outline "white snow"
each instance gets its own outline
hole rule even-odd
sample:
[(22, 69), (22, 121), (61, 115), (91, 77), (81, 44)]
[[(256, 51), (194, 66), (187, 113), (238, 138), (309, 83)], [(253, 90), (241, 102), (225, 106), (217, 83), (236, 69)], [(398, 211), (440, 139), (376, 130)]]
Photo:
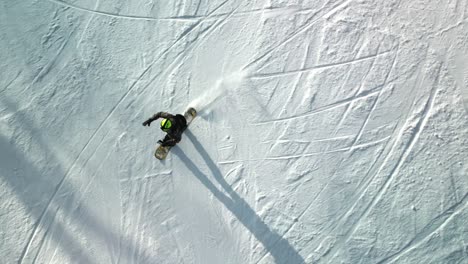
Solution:
[[(192, 263), (196, 264), (337, 263), (468, 263), (468, 1), (332, 0), (203, 1), (105, 0), (2, 0), (0, 6), (0, 263)], [(156, 141), (164, 136), (156, 121), (149, 129), (141, 123), (159, 110), (180, 114), (191, 105), (200, 112), (179, 143), (162, 163), (153, 157)]]

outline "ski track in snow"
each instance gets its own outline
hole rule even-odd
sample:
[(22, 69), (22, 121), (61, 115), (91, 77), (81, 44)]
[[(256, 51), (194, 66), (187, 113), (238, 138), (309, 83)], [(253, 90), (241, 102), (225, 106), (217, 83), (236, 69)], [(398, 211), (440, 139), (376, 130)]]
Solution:
[[(466, 217), (468, 188), (468, 131), (466, 85), (468, 79), (466, 26), (467, 0), (444, 3), (336, 0), (289, 2), (214, 1), (137, 2), (47, 0), (4, 3), (0, 12), (2, 59), (0, 93), (0, 143), (7, 150), (0, 154), (0, 214), (2, 246), (0, 250), (5, 263), (338, 263), (459, 263), (468, 258)], [(163, 135), (155, 125), (143, 129), (141, 122), (156, 111), (181, 112), (190, 104), (197, 105), (199, 115), (165, 162), (156, 161), (151, 154), (156, 140)]]

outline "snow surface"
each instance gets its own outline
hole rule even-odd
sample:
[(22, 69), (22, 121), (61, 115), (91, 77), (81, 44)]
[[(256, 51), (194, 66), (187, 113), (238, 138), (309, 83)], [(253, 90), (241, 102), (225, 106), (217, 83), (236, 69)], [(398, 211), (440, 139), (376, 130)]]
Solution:
[[(261, 1), (197, 0), (0, 0), (0, 263), (228, 263), (468, 263), (468, 0), (399, 0), (273, 0)], [(141, 123), (157, 111), (181, 113), (191, 104), (200, 112), (179, 144), (163, 163), (153, 158), (156, 143), (163, 135), (156, 124), (146, 129)]]

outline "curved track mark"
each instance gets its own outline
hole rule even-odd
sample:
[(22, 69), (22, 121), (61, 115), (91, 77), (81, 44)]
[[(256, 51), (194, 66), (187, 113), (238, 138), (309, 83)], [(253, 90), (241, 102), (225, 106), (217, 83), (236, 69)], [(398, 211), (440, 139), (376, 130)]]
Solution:
[(343, 2), (332, 7), (331, 10), (324, 14), (323, 14), (316, 18), (313, 16), (306, 21), (303, 26), (302, 26), (297, 30), (293, 33), (289, 35), (286, 39), (280, 42), (280, 43), (269, 49), (264, 53), (249, 63), (242, 67), (242, 71), (248, 70), (250, 67), (270, 54), (280, 47), (286, 44), (291, 41), (297, 37), (302, 33), (307, 31), (309, 29), (317, 22), (324, 17), (330, 16), (337, 12), (348, 4), (354, 0), (346, 0), (348, 1), (343, 1)]
[(283, 160), (299, 158), (305, 157), (316, 156), (320, 156), (324, 154), (328, 154), (332, 153), (343, 152), (349, 151), (352, 148), (356, 149), (359, 148), (365, 148), (371, 146), (377, 145), (381, 143), (386, 141), (392, 137), (388, 136), (383, 138), (373, 141), (361, 144), (360, 145), (350, 146), (343, 148), (332, 150), (322, 151), (318, 152), (301, 154), (295, 155), (283, 156), (271, 157), (261, 158), (245, 159), (233, 160), (229, 160), (218, 162), (218, 164), (230, 164), (239, 162), (254, 161), (277, 160)]
[(279, 72), (259, 74), (256, 74), (248, 76), (249, 78), (254, 79), (262, 79), (280, 77), (302, 73), (308, 72), (320, 69), (324, 69), (351, 64), (376, 58), (377, 57), (388, 53), (392, 51), (393, 50), (389, 50), (381, 53), (371, 55), (346, 61), (339, 62), (320, 65), (318, 65), (308, 68), (303, 68), (301, 69), (284, 72)]
[(364, 92), (357, 96), (350, 97), (318, 108), (312, 111), (300, 114), (301, 115), (279, 118), (277, 119), (261, 121), (254, 124), (255, 125), (261, 125), (271, 123), (288, 121), (300, 118), (304, 118), (307, 117), (327, 111), (340, 107), (344, 105), (347, 105), (355, 101), (370, 97), (381, 92), (382, 87), (380, 86), (376, 88), (375, 89)]
[(320, 156), (324, 154), (327, 154), (340, 152), (344, 152), (348, 151), (352, 149), (365, 148), (371, 146), (376, 145), (389, 139), (391, 137), (389, 136), (373, 141), (365, 143), (359, 145), (351, 146), (339, 149), (324, 151), (312, 153), (310, 153), (295, 155), (284, 156), (272, 157), (265, 158), (265, 160), (280, 160), (298, 158), (313, 156)]
[(172, 170), (158, 173), (148, 174), (144, 176), (141, 177), (131, 178), (120, 179), (120, 181), (121, 183), (135, 181), (151, 178), (153, 178), (161, 176), (166, 176), (172, 174)]
[(64, 6), (65, 7), (74, 9), (89, 13), (94, 14), (116, 18), (125, 19), (135, 20), (154, 21), (167, 21), (188, 22), (192, 22), (195, 20), (201, 19), (199, 17), (185, 16), (180, 17), (158, 18), (145, 16), (127, 15), (118, 14), (104, 11), (100, 11), (87, 8), (76, 5), (59, 0), (47, 0), (58, 5)]
[(0, 93), (2, 93), (8, 89), (14, 81), (16, 81), (22, 72), (22, 70), (20, 70), (13, 79), (9, 82), (7, 84), (1, 91), (0, 89)]
[[(104, 11), (96, 10), (79, 6), (78, 5), (62, 1), (63, 0), (47, 0), (55, 4), (89, 13), (116, 18), (133, 20), (154, 21), (164, 21), (187, 22), (191, 22), (196, 21), (202, 19), (214, 19), (228, 15), (230, 13), (222, 13), (215, 15), (188, 15), (169, 17), (162, 17), (160, 18), (148, 16), (128, 15), (115, 13)], [(271, 13), (270, 16), (274, 16), (289, 15), (299, 13), (307, 13), (313, 11), (313, 8), (308, 8), (300, 9), (292, 7), (281, 7), (279, 8), (269, 8), (255, 9), (238, 12), (235, 17), (260, 13)], [(200, 0), (199, 4), (202, 2)]]

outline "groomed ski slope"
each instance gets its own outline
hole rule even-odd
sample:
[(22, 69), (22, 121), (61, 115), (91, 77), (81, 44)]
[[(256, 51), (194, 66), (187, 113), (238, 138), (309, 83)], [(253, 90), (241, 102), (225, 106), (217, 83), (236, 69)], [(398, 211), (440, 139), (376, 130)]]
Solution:
[[(90, 263), (232, 264), (303, 263), (468, 263), (468, 1), (334, 0), (283, 1), (183, 0), (164, 1), (146, 0), (0, 0), (0, 263)], [(164, 137), (156, 121), (149, 129), (140, 124), (159, 110), (180, 114), (189, 106), (195, 106), (200, 113), (163, 163), (153, 157), (157, 139)]]

